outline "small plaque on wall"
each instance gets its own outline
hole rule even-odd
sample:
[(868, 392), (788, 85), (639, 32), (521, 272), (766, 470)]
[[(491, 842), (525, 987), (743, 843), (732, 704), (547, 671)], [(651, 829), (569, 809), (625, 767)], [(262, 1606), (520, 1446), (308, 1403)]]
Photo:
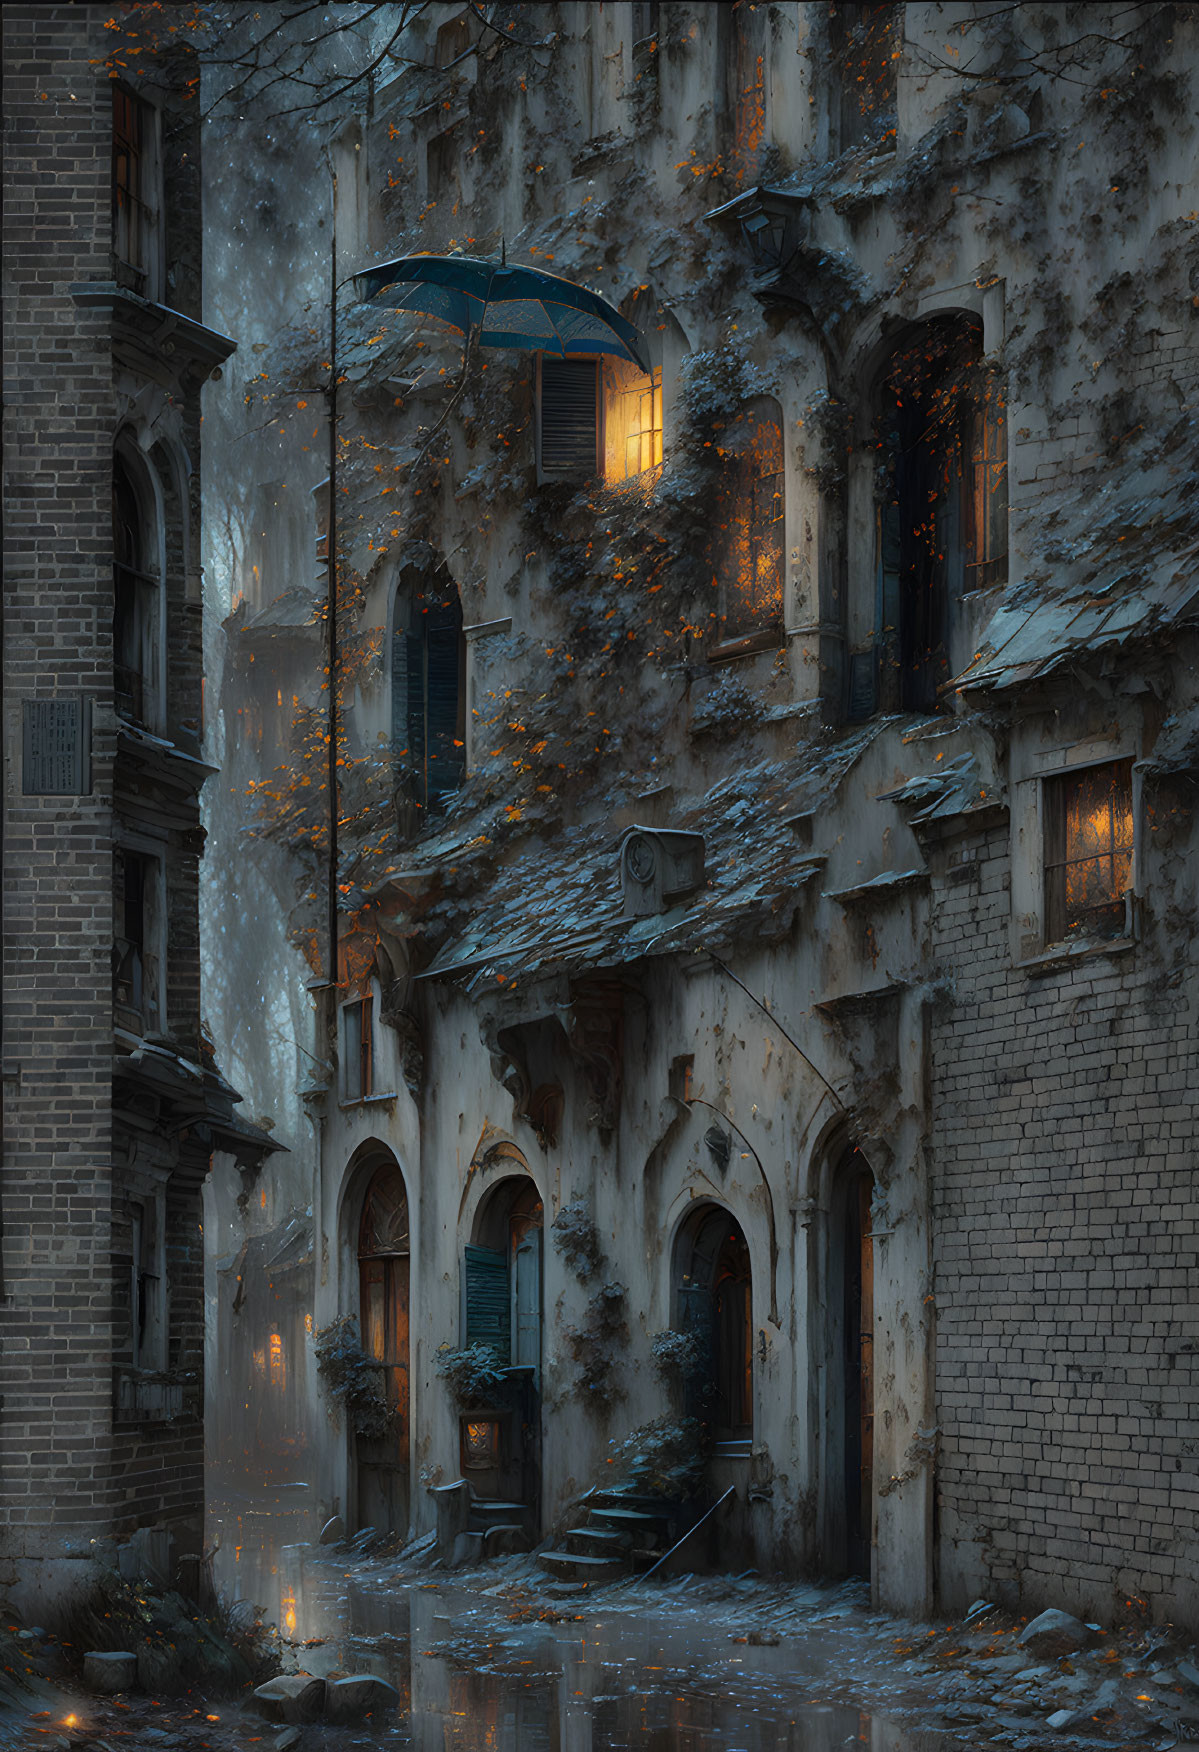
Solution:
[(23, 700), (23, 739), (22, 790), (25, 795), (67, 796), (89, 794), (90, 783), (91, 701), (76, 695), (51, 699)]

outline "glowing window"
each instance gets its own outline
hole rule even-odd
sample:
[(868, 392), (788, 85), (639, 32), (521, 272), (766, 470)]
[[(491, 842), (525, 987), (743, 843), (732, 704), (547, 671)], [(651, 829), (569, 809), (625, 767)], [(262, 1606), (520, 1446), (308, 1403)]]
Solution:
[(1006, 410), (1004, 392), (997, 381), (985, 382), (968, 426), (968, 444), (966, 589), (980, 588), (1004, 582), (1007, 568), (1008, 516)]
[(464, 1422), (462, 1437), (464, 1465), (469, 1468), (491, 1468), (499, 1463), (499, 1423), (493, 1419)]
[(718, 502), (715, 564), (719, 595), (719, 629), (713, 655), (721, 655), (731, 642), (778, 627), (782, 619), (785, 551), (784, 540), (784, 480), (781, 411), (776, 402), (764, 397), (741, 414), (724, 437), (729, 456)]
[(1044, 789), (1045, 827), (1045, 901), (1046, 943), (1056, 943), (1077, 936), (1120, 937), (1126, 930), (1126, 893), (1131, 886), (1134, 843), (1131, 760), (1122, 760), (1046, 781)]
[(660, 367), (655, 367), (649, 378), (645, 378), (622, 395), (625, 440), (624, 475), (627, 479), (660, 465), (663, 458), (662, 384)]
[(270, 1385), (277, 1390), (282, 1390), (286, 1384), (286, 1368), (282, 1336), (277, 1333), (271, 1333), (268, 1342), (268, 1373)]

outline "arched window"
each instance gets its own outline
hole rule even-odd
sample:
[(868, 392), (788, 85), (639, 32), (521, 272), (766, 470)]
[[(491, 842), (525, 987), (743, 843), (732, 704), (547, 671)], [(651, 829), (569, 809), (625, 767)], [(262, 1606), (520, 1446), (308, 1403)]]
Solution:
[(157, 541), (153, 516), (148, 507), (148, 487), (136, 481), (126, 461), (118, 453), (113, 462), (113, 535), (114, 575), (113, 646), (115, 704), (118, 716), (148, 729), (158, 729), (161, 705), (160, 645), (161, 633), (161, 584)]
[(893, 351), (882, 373), (876, 398), (878, 447), (875, 642), (879, 660), (878, 705), (925, 713), (937, 709), (939, 688), (950, 678), (959, 601), (965, 592), (1001, 583), (1006, 575), (1007, 535), (1006, 419), (1003, 389), (983, 368), (981, 324), (969, 315), (951, 315), (928, 320)]
[(392, 645), (392, 744), (398, 777), (416, 806), (435, 810), (461, 785), (465, 769), (465, 645), (461, 605), (456, 586), (444, 571), (434, 577), (414, 572), (407, 573), (397, 588)]
[(773, 635), (782, 624), (785, 559), (785, 488), (781, 409), (777, 401), (764, 396), (748, 404), (720, 433), (721, 448), (727, 453), (715, 510), (715, 525), (711, 553), (716, 591), (718, 625), (710, 657), (734, 655)]

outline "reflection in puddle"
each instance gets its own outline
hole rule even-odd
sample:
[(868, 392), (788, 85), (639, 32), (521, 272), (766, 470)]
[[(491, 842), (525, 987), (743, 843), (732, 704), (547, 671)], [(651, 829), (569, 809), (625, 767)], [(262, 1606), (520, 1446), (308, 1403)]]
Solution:
[[(282, 1516), (218, 1510), (212, 1520), (222, 1531), (215, 1576), (225, 1596), (255, 1599), (297, 1643), (298, 1662), (313, 1673), (374, 1672), (398, 1688), (403, 1713), (376, 1739), (424, 1752), (565, 1752), (829, 1752), (852, 1747), (877, 1752), (929, 1752), (952, 1743), (940, 1735), (913, 1735), (877, 1717), (821, 1696), (844, 1671), (844, 1646), (816, 1631), (772, 1647), (732, 1643), (727, 1627), (620, 1615), (605, 1617), (603, 1598), (587, 1604), (585, 1619), (504, 1623), (505, 1602), (473, 1596), (441, 1579), (419, 1579), (385, 1589), (331, 1555), (315, 1555), (302, 1506)], [(339, 1729), (308, 1730), (331, 1748), (340, 1744)]]

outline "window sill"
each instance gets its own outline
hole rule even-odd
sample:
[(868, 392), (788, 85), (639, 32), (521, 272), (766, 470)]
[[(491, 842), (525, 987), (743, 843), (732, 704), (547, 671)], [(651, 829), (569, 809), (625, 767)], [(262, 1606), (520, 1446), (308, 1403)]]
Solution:
[(752, 1435), (717, 1438), (713, 1444), (712, 1457), (717, 1460), (734, 1461), (749, 1461), (751, 1457)]
[(367, 1107), (383, 1103), (394, 1102), (398, 1097), (398, 1091), (376, 1093), (368, 1096), (351, 1098), (339, 1097), (338, 1106), (344, 1110), (359, 1107)]
[(1081, 941), (1075, 946), (1057, 945), (1034, 957), (1016, 963), (1016, 969), (1032, 977), (1065, 970), (1079, 961), (1101, 956), (1122, 955), (1136, 948), (1136, 938), (1123, 937), (1118, 939)]
[(707, 649), (706, 660), (711, 663), (724, 662), (758, 654), (765, 651), (784, 648), (786, 636), (781, 628), (768, 628), (732, 639), (725, 639)]

